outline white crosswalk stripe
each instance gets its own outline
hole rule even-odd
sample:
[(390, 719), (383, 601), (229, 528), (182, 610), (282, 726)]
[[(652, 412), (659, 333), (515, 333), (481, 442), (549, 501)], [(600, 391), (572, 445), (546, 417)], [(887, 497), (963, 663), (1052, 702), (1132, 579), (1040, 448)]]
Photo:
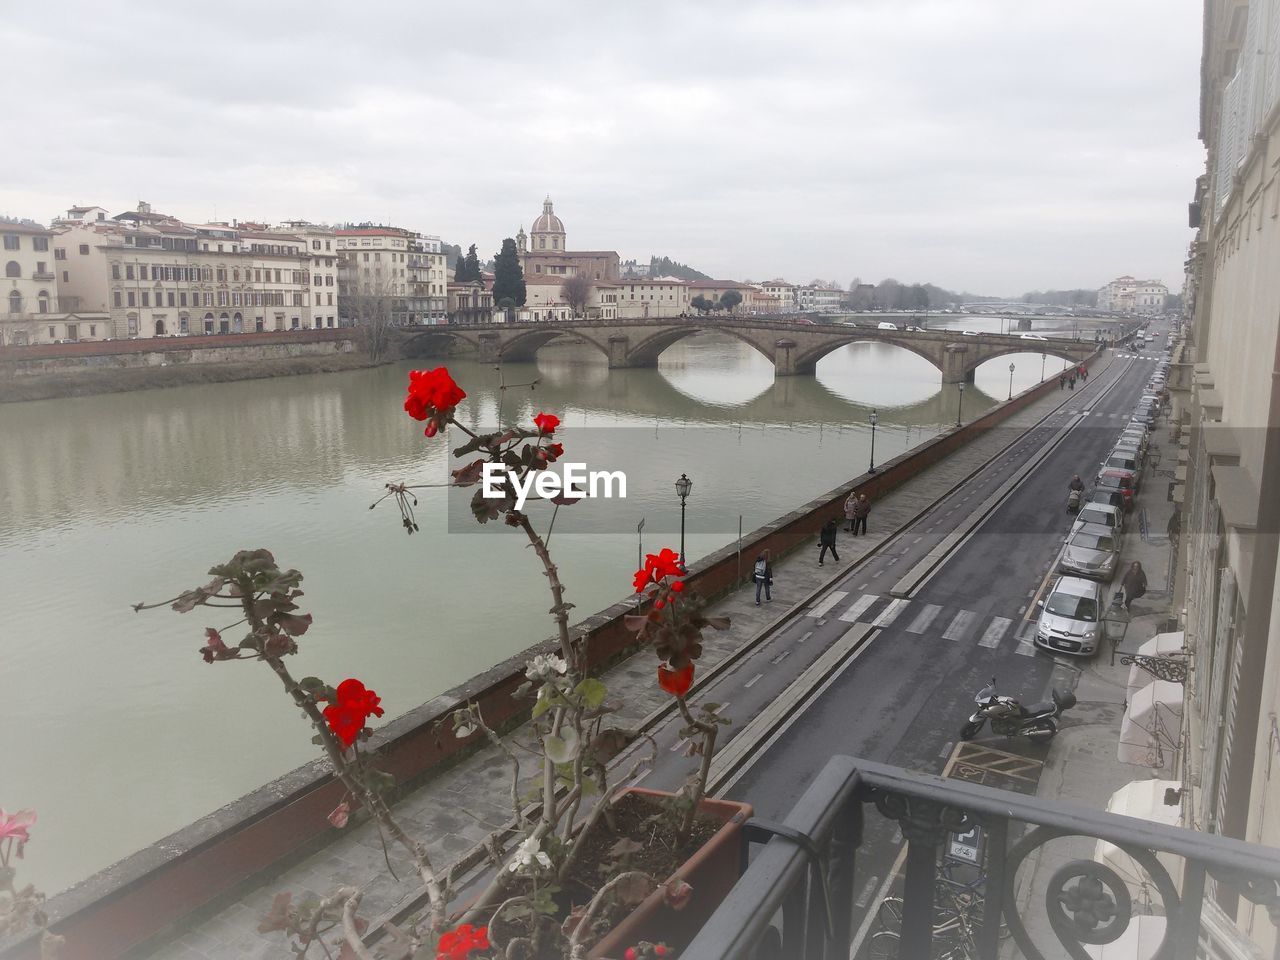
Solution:
[(864, 594), (849, 607), (839, 618), (841, 621), (850, 622), (856, 622), (861, 614), (879, 598), (877, 594)]
[(848, 596), (848, 591), (834, 591), (822, 600), (809, 609), (806, 615), (811, 617), (820, 618), (826, 615), (835, 605)]
[(944, 639), (959, 641), (965, 639), (974, 621), (978, 615), (976, 611), (961, 610), (956, 615), (942, 635)]
[(993, 618), (978, 642), (979, 646), (992, 649), (997, 648), (1010, 627), (1012, 623), (1012, 619), (998, 616)]
[(911, 601), (907, 599), (899, 598), (893, 600), (880, 614), (873, 622), (875, 626), (883, 628), (890, 626), (909, 605)]
[(907, 628), (907, 632), (915, 634), (923, 634), (930, 626), (940, 613), (942, 609), (941, 605), (931, 604), (926, 604), (919, 615), (916, 618)]

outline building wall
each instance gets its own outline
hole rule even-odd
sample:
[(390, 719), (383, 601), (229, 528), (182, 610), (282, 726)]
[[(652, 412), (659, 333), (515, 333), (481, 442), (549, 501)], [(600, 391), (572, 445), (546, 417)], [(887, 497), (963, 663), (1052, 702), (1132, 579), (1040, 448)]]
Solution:
[(687, 284), (671, 280), (662, 281), (631, 279), (620, 281), (617, 288), (618, 300), (617, 316), (621, 319), (678, 317), (689, 312), (690, 291)]
[[(1201, 136), (1208, 150), (1206, 175), (1194, 187), (1200, 224), (1188, 263), (1188, 289), (1194, 293), (1186, 349), (1195, 372), (1184, 418), (1189, 432), (1188, 513), (1180, 556), (1186, 568), (1186, 629), (1195, 673), (1189, 682), (1184, 733), (1187, 752), (1184, 815), (1188, 825), (1274, 846), (1280, 841), (1280, 727), (1280, 598), (1276, 578), (1280, 441), (1270, 413), (1277, 410), (1280, 318), (1280, 188), (1274, 158), (1280, 150), (1280, 0), (1207, 0), (1202, 85)], [(1237, 917), (1240, 928), (1269, 952), (1275, 943), (1275, 930), (1263, 911), (1240, 904)], [(1260, 56), (1240, 56), (1240, 50), (1262, 51)]]

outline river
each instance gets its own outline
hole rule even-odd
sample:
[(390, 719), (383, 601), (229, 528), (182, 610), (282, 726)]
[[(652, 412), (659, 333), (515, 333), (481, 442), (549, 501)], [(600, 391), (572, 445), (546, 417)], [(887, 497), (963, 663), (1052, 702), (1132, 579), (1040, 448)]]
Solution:
[[(447, 518), (443, 488), (421, 490), (416, 537), (405, 536), (393, 505), (368, 510), (387, 481), (439, 482), (447, 469), (445, 441), (428, 441), (401, 408), (409, 363), (375, 369), (0, 406), (0, 807), (38, 809), (39, 819), (21, 876), (54, 893), (313, 757), (309, 732), (269, 671), (257, 663), (204, 664), (197, 653), (210, 613), (133, 612), (133, 602), (161, 600), (205, 581), (209, 567), (243, 548), (266, 547), (305, 575), (303, 607), (316, 618), (293, 663), (295, 675), (357, 676), (381, 694), (390, 719), (551, 633), (545, 584), (518, 535), (500, 526), (484, 533)], [(678, 545), (679, 506), (672, 483), (684, 471), (694, 482), (688, 503), (687, 552), (693, 560), (748, 531), (866, 470), (870, 446), (869, 410), (877, 408), (876, 459), (884, 462), (955, 422), (958, 395), (923, 358), (875, 342), (850, 345), (822, 360), (815, 377), (774, 378), (770, 362), (733, 338), (705, 334), (670, 347), (656, 369), (610, 371), (590, 346), (551, 345), (534, 364), (509, 364), (501, 375), (507, 385), (539, 379), (538, 387), (500, 390), (499, 373), (464, 359), (448, 364), (469, 395), (459, 415), (477, 425), (493, 423), (499, 409), (527, 420), (541, 409), (561, 416), (572, 458), (627, 473), (628, 499), (609, 504), (610, 524), (590, 532), (558, 531), (552, 546), (577, 614), (584, 616), (627, 595), (637, 553), (636, 524), (645, 519), (644, 549)], [(1007, 396), (1012, 360), (1015, 392), (1039, 380), (1042, 357), (1029, 353), (986, 363), (962, 401), (966, 421)]]

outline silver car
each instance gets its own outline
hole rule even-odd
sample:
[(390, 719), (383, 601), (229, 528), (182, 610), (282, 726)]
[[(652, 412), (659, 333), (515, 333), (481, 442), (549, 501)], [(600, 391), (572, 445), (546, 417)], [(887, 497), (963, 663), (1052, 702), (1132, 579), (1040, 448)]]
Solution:
[(1056, 581), (1046, 598), (1038, 602), (1041, 611), (1035, 636), (1035, 644), (1054, 652), (1084, 656), (1094, 654), (1101, 644), (1102, 634), (1101, 616), (1103, 609), (1102, 585), (1096, 581), (1070, 576), (1063, 576)]
[(1078, 576), (1109, 582), (1113, 579), (1119, 562), (1120, 537), (1106, 525), (1085, 523), (1071, 532), (1067, 539), (1057, 565), (1060, 571)]
[(1085, 504), (1077, 515), (1073, 525), (1072, 532), (1087, 524), (1100, 524), (1119, 534), (1123, 531), (1124, 521), (1124, 516), (1122, 511), (1111, 505), (1090, 502)]

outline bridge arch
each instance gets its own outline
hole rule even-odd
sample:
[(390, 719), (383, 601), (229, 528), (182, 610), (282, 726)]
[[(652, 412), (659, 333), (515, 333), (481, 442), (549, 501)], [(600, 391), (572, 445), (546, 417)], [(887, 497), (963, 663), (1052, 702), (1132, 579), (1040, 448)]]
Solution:
[(600, 351), (607, 359), (610, 355), (608, 346), (585, 332), (579, 327), (565, 327), (539, 324), (537, 329), (520, 331), (500, 346), (499, 359), (504, 361), (519, 362), (532, 362), (536, 357), (537, 351), (548, 342), (560, 336), (580, 338)]
[(415, 331), (405, 339), (401, 351), (404, 356), (410, 357), (423, 355), (427, 347), (434, 341), (445, 339), (461, 343), (478, 350), (480, 346), (478, 336), (464, 332), (455, 326), (442, 325), (424, 327), (419, 331)]
[(654, 333), (630, 347), (627, 354), (628, 365), (638, 367), (655, 366), (660, 355), (668, 348), (678, 341), (700, 333), (710, 332), (727, 334), (751, 346), (768, 359), (771, 363), (775, 361), (774, 354), (756, 339), (727, 325), (713, 325), (705, 326), (694, 323), (681, 323), (680, 325)]
[(973, 373), (986, 362), (1006, 356), (1022, 354), (1041, 354), (1058, 358), (1069, 364), (1080, 364), (1088, 357), (1091, 351), (1089, 345), (1082, 341), (1079, 349), (1075, 350), (1054, 346), (1051, 341), (1025, 341), (1020, 345), (985, 346), (972, 361), (967, 361), (961, 366), (967, 382), (973, 382)]
[[(863, 342), (874, 343), (888, 343), (906, 350), (923, 358), (940, 371), (942, 367), (938, 359), (936, 345), (931, 341), (915, 341), (904, 338), (887, 337), (882, 335), (869, 335), (868, 330), (822, 343), (799, 355), (795, 362), (795, 373), (814, 373), (818, 362), (824, 357), (838, 349), (853, 343)], [(932, 352), (926, 347), (934, 346)]]

